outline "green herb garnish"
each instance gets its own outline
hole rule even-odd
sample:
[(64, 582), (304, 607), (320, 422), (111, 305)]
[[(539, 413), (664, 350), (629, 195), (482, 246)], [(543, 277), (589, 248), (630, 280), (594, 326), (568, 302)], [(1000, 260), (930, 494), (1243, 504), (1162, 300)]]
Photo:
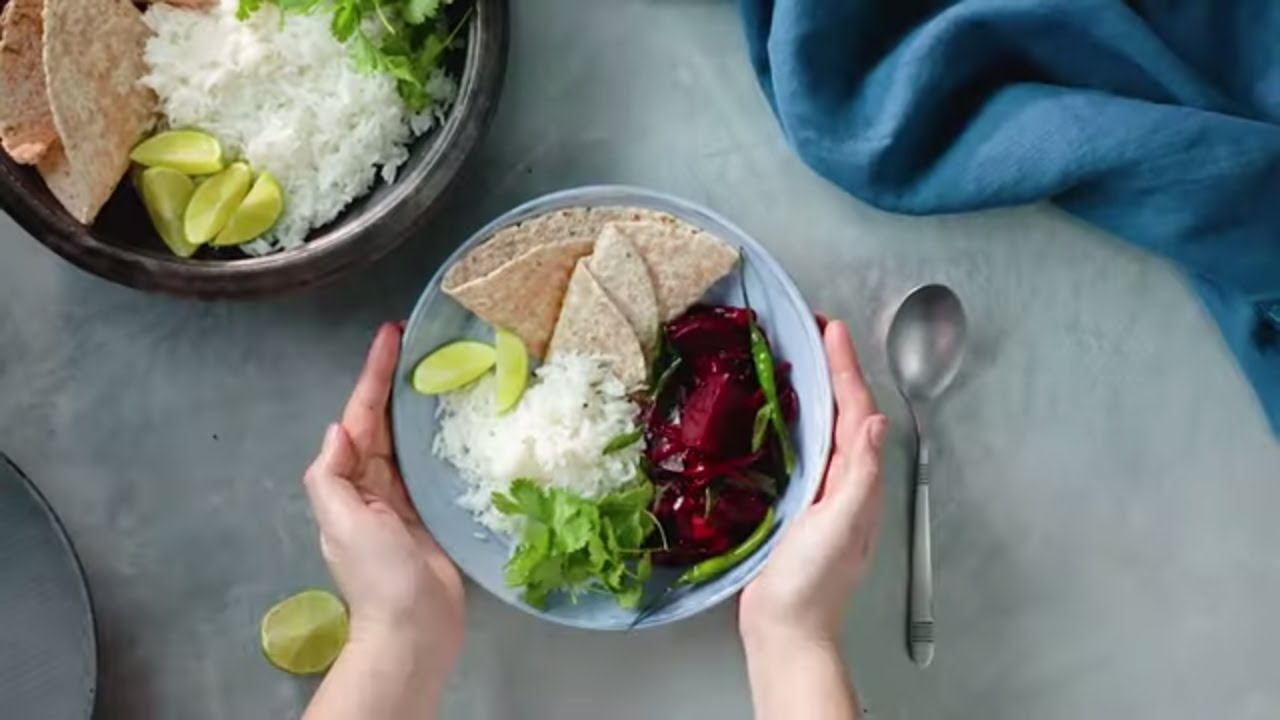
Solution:
[(629, 432), (620, 434), (610, 439), (603, 449), (602, 454), (607, 455), (613, 454), (629, 447), (642, 439), (643, 435), (643, 430), (637, 429)]
[(763, 446), (766, 439), (766, 434), (770, 426), (772, 415), (772, 406), (767, 403), (760, 407), (754, 419), (753, 426), (751, 449), (752, 453), (758, 452)]
[(604, 592), (613, 596), (622, 608), (638, 607), (652, 564), (644, 544), (655, 526), (648, 508), (655, 492), (652, 483), (641, 481), (596, 501), (591, 501), (557, 488), (544, 488), (531, 480), (519, 479), (513, 482), (508, 494), (494, 493), (493, 506), (505, 515), (524, 518), (526, 522), (520, 542), (504, 569), (508, 586), (522, 588), (524, 601), (535, 607), (544, 608), (548, 597), (554, 591), (566, 591), (573, 599), (586, 592)]
[(442, 62), (445, 52), (453, 46), (461, 30), (470, 19), (471, 9), (452, 27), (448, 26), (442, 8), (452, 0), (239, 0), (236, 17), (243, 22), (266, 4), (275, 5), (283, 13), (305, 14), (323, 10), (332, 11), (331, 32), (336, 39), (349, 46), (355, 66), (363, 72), (379, 72), (395, 78), (398, 92), (410, 110), (420, 112), (426, 109), (433, 99), (427, 88), (427, 81)]

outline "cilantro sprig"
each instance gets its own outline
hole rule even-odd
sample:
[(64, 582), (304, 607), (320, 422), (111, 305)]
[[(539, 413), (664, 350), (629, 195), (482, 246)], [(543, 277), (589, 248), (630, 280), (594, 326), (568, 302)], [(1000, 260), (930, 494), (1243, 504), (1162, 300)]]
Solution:
[(613, 596), (622, 608), (637, 608), (652, 570), (650, 554), (642, 547), (656, 525), (649, 509), (654, 493), (653, 485), (643, 477), (634, 484), (594, 502), (558, 488), (545, 488), (530, 480), (520, 479), (513, 482), (508, 494), (494, 493), (494, 507), (505, 515), (525, 518), (523, 537), (506, 565), (505, 576), (509, 586), (523, 589), (523, 599), (533, 607), (544, 608), (550, 593), (565, 590), (573, 599), (586, 592), (603, 592)]
[(243, 22), (267, 4), (274, 5), (283, 13), (303, 14), (321, 11), (332, 12), (331, 31), (336, 40), (349, 45), (355, 66), (363, 72), (387, 74), (395, 80), (398, 92), (410, 110), (420, 112), (426, 109), (433, 99), (427, 85), (428, 79), (441, 64), (445, 54), (458, 40), (459, 34), (470, 18), (471, 9), (451, 28), (445, 17), (444, 7), (453, 0), (239, 0), (236, 17)]

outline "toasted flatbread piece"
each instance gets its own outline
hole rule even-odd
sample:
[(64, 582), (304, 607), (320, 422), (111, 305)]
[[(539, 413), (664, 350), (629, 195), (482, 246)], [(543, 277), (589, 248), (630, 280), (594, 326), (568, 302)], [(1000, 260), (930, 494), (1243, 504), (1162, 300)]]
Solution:
[[(548, 213), (500, 230), (457, 262), (446, 274), (443, 281), (443, 289), (450, 294), (469, 283), (481, 279), (539, 246), (579, 237), (586, 218), (586, 208), (571, 208)], [(579, 239), (593, 239), (592, 235)]]
[(19, 164), (35, 164), (58, 139), (48, 100), (42, 54), (43, 42), (43, 0), (11, 0), (0, 14), (0, 139), (6, 152)]
[(178, 7), (196, 9), (203, 9), (211, 7), (215, 4), (216, 0), (144, 0), (146, 4), (164, 4)]
[(576, 354), (598, 358), (605, 363), (630, 391), (643, 386), (647, 378), (647, 364), (638, 338), (620, 309), (616, 306), (592, 275), (585, 258), (578, 261), (570, 282), (548, 351), (548, 357), (552, 358), (559, 354)]
[(610, 224), (611, 228), (631, 241), (639, 251), (649, 269), (657, 298), (660, 318), (663, 323), (675, 318), (701, 299), (716, 282), (731, 272), (738, 262), (739, 254), (737, 250), (712, 235), (680, 221), (672, 223), (648, 220)]
[(658, 347), (659, 329), (659, 312), (656, 295), (648, 268), (635, 245), (612, 225), (606, 225), (597, 238), (587, 266), (592, 275), (625, 317), (639, 340), (647, 360), (651, 362)]
[(594, 240), (608, 222), (650, 221), (667, 224), (680, 223), (674, 216), (651, 210), (622, 206), (587, 207), (566, 208), (549, 212), (501, 229), (448, 270), (443, 281), (443, 288), (448, 292), (487, 275), (536, 246), (567, 240)]
[(51, 191), (74, 218), (89, 225), (129, 169), (129, 151), (153, 125), (156, 115), (156, 97), (139, 82), (148, 70), (142, 54), (150, 32), (136, 7), (128, 0), (45, 0), (43, 58), (48, 98), (64, 158), (46, 156), (38, 166)]
[(540, 358), (545, 356), (576, 261), (591, 252), (592, 242), (584, 239), (563, 241), (535, 246), (484, 276), (452, 289), (444, 290), (470, 311), (494, 326), (504, 328), (521, 338), (526, 348), (534, 356)]

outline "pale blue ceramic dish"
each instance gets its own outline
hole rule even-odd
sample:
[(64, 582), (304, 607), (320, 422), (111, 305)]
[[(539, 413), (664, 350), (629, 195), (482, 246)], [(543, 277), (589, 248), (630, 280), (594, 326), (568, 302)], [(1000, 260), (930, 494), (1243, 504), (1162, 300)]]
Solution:
[[(833, 424), (833, 398), (823, 346), (814, 317), (792, 280), (763, 247), (727, 220), (706, 209), (667, 195), (630, 187), (594, 186), (562, 191), (531, 201), (501, 216), (476, 233), (441, 267), (422, 295), (407, 326), (393, 397), (393, 425), (398, 457), (411, 496), (424, 521), (446, 552), (474, 582), (508, 603), (534, 615), (564, 625), (597, 630), (625, 630), (632, 625), (636, 613), (619, 608), (610, 597), (589, 594), (574, 603), (567, 597), (554, 597), (545, 611), (530, 608), (503, 581), (503, 567), (510, 549), (504, 540), (491, 534), (455, 503), (463, 483), (455, 469), (433, 455), (431, 447), (436, 430), (436, 399), (415, 393), (408, 382), (412, 369), (421, 358), (443, 344), (466, 336), (492, 342), (492, 330), (440, 291), (443, 271), (502, 227), (548, 212), (569, 207), (626, 206), (666, 211), (741, 248), (746, 258), (745, 277), (750, 297), (778, 357), (793, 365), (792, 378), (802, 409), (794, 430), (798, 462), (790, 483), (777, 507), (782, 529), (815, 498), (830, 449)], [(781, 533), (776, 530), (766, 545), (742, 563), (714, 581), (675, 594), (637, 627), (652, 627), (691, 617), (730, 598), (759, 572)], [(712, 289), (704, 300), (738, 306), (742, 304), (736, 273)], [(659, 593), (667, 579), (656, 573), (648, 592)]]

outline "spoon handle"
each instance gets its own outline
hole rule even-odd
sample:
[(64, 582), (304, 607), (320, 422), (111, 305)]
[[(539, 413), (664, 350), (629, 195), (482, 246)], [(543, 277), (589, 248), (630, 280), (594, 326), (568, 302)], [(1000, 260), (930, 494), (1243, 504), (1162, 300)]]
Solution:
[(928, 443), (921, 437), (919, 441), (914, 496), (914, 505), (909, 605), (909, 629), (908, 634), (912, 659), (921, 667), (927, 667), (932, 661), (934, 654), (933, 586), (932, 577), (930, 520), (929, 477), (930, 465)]

